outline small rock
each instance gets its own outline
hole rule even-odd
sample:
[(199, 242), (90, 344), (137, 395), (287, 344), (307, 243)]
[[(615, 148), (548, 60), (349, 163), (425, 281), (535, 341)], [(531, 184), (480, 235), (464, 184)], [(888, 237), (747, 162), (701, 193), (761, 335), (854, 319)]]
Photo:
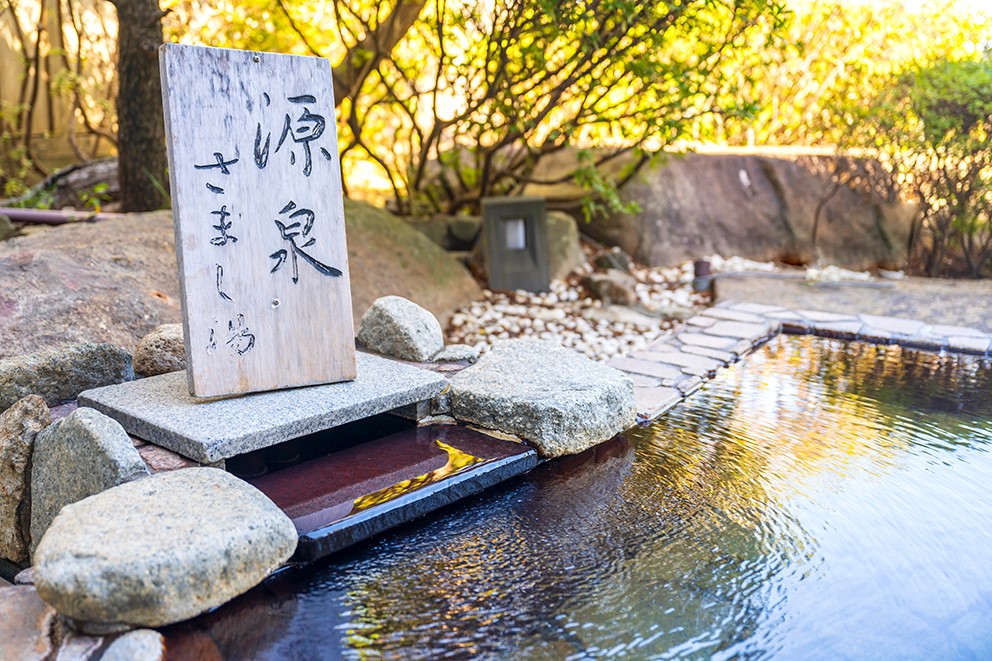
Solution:
[(459, 362), (466, 361), (470, 363), (474, 363), (478, 360), (479, 352), (473, 347), (463, 344), (452, 344), (446, 346), (432, 358), (432, 362)]
[(633, 262), (630, 256), (619, 247), (613, 247), (598, 254), (593, 260), (593, 264), (596, 268), (605, 269), (618, 269), (622, 271), (629, 272), (633, 266)]
[(139, 629), (125, 634), (116, 639), (106, 650), (101, 657), (101, 661), (160, 661), (164, 659), (165, 647), (164, 637), (158, 632), (150, 629)]
[(49, 406), (75, 399), (80, 392), (92, 388), (133, 380), (134, 374), (131, 354), (109, 344), (98, 344), (88, 343), (0, 360), (0, 411), (9, 408), (16, 401), (30, 394), (40, 395)]
[(467, 250), (471, 250), (477, 240), (482, 228), (482, 221), (481, 217), (475, 216), (455, 216), (448, 219), (448, 232), (451, 245), (453, 249)]
[(2, 241), (17, 235), (18, 231), (8, 216), (0, 214), (0, 241)]
[(182, 324), (165, 324), (157, 327), (150, 333), (141, 339), (135, 351), (134, 358), (134, 370), (136, 375), (140, 377), (147, 377), (186, 369), (186, 356)]
[(90, 636), (77, 634), (71, 631), (66, 631), (55, 657), (54, 661), (90, 661), (96, 658), (95, 655), (99, 649), (104, 645), (105, 638), (97, 636)]
[(582, 279), (582, 283), (590, 292), (594, 298), (601, 300), (608, 304), (615, 304), (627, 306), (634, 305), (639, 301), (636, 291), (637, 280), (629, 274), (617, 269), (610, 269), (603, 273), (593, 273), (585, 275)]
[(28, 395), (0, 415), (0, 556), (19, 565), (29, 561), (28, 551), (30, 534), (30, 462), (36, 436), (50, 423), (49, 409), (42, 399), (35, 395)]
[(589, 312), (589, 317), (594, 320), (600, 320), (612, 323), (617, 323), (634, 326), (639, 326), (650, 327), (658, 324), (659, 320), (658, 318), (650, 316), (630, 307), (615, 305), (609, 305), (602, 308), (594, 309)]
[(121, 425), (107, 416), (92, 409), (83, 406), (37, 435), (32, 461), (31, 482), (31, 546), (36, 547), (52, 521), (63, 507), (123, 483), (148, 474), (145, 464)]
[(139, 627), (158, 627), (184, 620), (220, 605), (256, 585), (292, 555), (298, 538), (292, 521), (256, 488), (226, 472), (210, 468), (191, 468), (157, 475), (111, 489), (64, 508), (54, 521), (35, 552), (36, 585), (42, 598), (84, 632)]
[(534, 444), (544, 457), (553, 457), (578, 453), (612, 437), (635, 423), (636, 409), (633, 385), (625, 374), (550, 342), (535, 340), (513, 340), (498, 344), (475, 365), (451, 376), (451, 413), (456, 419), (518, 436)]
[(52, 641), (51, 634), (57, 618), (56, 612), (40, 598), (35, 588), (30, 586), (14, 586), (0, 589), (0, 659), (7, 661), (22, 661), (36, 660), (41, 661), (49, 658), (52, 652)]
[(396, 296), (386, 296), (375, 301), (362, 318), (357, 338), (358, 342), (369, 350), (385, 355), (407, 360), (421, 362), (426, 361), (443, 348), (443, 334), (439, 323), (432, 313), (409, 300)]
[(164, 472), (201, 465), (167, 449), (153, 444), (144, 444), (136, 448), (139, 454), (152, 473)]
[(34, 571), (32, 567), (28, 567), (14, 576), (14, 585), (34, 585)]

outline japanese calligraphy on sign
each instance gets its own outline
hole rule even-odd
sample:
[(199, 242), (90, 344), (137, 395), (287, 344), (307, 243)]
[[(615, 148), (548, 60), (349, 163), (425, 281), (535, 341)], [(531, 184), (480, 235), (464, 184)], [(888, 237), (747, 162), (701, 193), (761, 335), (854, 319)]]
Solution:
[(347, 380), (355, 378), (354, 335), (331, 74), (327, 60), (317, 58), (168, 44), (160, 52), (178, 262), (180, 274), (190, 394), (201, 398)]

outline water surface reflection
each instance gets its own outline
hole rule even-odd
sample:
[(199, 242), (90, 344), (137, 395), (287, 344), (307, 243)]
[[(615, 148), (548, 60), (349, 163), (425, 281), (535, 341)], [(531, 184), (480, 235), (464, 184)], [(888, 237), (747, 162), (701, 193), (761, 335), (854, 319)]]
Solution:
[(724, 374), (654, 426), (638, 429), (577, 457), (552, 462), (515, 481), (310, 568), (288, 572), (229, 605), (171, 632), (170, 652), (181, 652), (180, 643), (208, 647), (221, 658), (462, 657), (540, 658), (713, 656), (719, 658), (989, 658), (992, 654), (992, 400), (992, 368), (981, 360), (810, 338), (783, 338)]

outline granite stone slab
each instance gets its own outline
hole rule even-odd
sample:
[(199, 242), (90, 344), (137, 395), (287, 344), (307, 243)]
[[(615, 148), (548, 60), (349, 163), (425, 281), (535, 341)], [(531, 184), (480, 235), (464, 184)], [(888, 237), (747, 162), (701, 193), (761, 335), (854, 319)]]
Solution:
[(631, 357), (645, 359), (678, 366), (682, 368), (685, 373), (698, 375), (696, 371), (686, 371), (685, 367), (700, 371), (704, 376), (715, 371), (724, 365), (719, 361), (701, 356), (696, 356), (676, 351), (665, 352), (647, 351), (631, 352)]
[(669, 387), (659, 387), (649, 388), (635, 387), (635, 397), (637, 405), (638, 419), (644, 421), (654, 420), (682, 400), (682, 395), (677, 389)]
[(684, 344), (699, 346), (720, 350), (732, 350), (732, 347), (737, 344), (737, 339), (728, 337), (719, 337), (693, 332), (684, 332), (676, 334), (676, 339)]
[(948, 346), (951, 350), (967, 353), (973, 353), (981, 355), (988, 353), (990, 349), (990, 339), (986, 337), (960, 336), (952, 336), (948, 338)]
[(833, 321), (829, 322), (818, 322), (815, 327), (816, 334), (833, 338), (851, 340), (857, 339), (863, 326), (862, 322), (858, 321)]
[(756, 314), (727, 308), (715, 307), (711, 307), (700, 312), (702, 317), (720, 320), (762, 324), (767, 320)]
[(719, 319), (715, 317), (709, 316), (696, 315), (687, 320), (686, 325), (704, 328), (710, 327), (719, 322)]
[(690, 345), (685, 345), (680, 349), (683, 354), (690, 355), (695, 355), (708, 357), (721, 362), (724, 366), (735, 362), (736, 357), (733, 353), (710, 348)]
[(753, 342), (763, 338), (769, 335), (770, 329), (768, 325), (764, 323), (752, 323), (732, 321), (721, 321), (706, 330), (707, 335), (727, 337), (741, 339)]
[(621, 371), (636, 374), (663, 379), (676, 379), (682, 374), (679, 368), (649, 360), (622, 357), (624, 358), (614, 358), (607, 362), (607, 365)]
[(117, 420), (129, 433), (200, 462), (213, 462), (289, 440), (438, 396), (448, 385), (447, 379), (435, 373), (360, 352), (357, 356), (357, 376), (354, 381), (252, 394), (236, 397), (209, 400), (195, 399), (188, 394), (185, 372), (177, 372), (87, 391), (80, 395), (78, 404), (94, 408)]

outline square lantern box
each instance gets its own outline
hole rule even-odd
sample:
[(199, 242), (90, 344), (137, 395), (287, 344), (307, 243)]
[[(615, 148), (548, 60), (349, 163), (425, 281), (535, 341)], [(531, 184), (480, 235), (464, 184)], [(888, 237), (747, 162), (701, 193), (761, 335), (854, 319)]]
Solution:
[(519, 289), (536, 292), (549, 291), (550, 277), (550, 264), (545, 200), (541, 198), (515, 197), (492, 197), (482, 199), (487, 268), (490, 288), (496, 290), (512, 290)]

